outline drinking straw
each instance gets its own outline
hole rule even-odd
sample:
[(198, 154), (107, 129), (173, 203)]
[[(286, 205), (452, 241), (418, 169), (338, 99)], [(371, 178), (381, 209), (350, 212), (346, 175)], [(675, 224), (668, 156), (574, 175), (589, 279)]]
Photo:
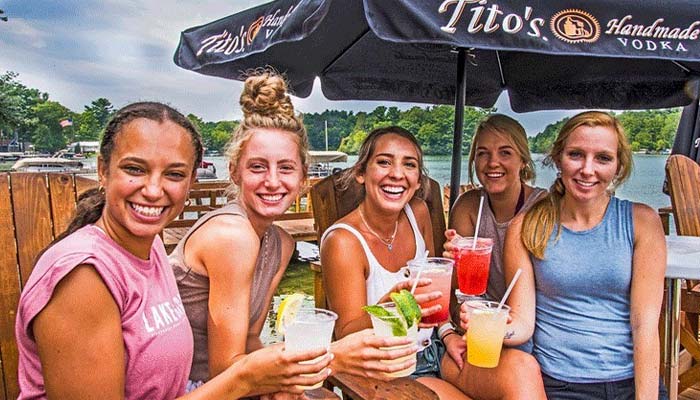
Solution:
[[(418, 281), (423, 270), (427, 262), (421, 264), (410, 292), (413, 294), (417, 286)], [(423, 259), (427, 260), (429, 254), (429, 250), (426, 250)]]
[(476, 221), (475, 231), (473, 239), (472, 250), (475, 250), (477, 244), (478, 234), (480, 223), (482, 212), (484, 200), (484, 195), (480, 196), (480, 203), (478, 211), (477, 222)]
[(519, 268), (518, 269), (515, 274), (502, 299), (500, 302), (496, 311), (496, 315), (501, 310), (514, 286), (520, 275), (523, 269)]

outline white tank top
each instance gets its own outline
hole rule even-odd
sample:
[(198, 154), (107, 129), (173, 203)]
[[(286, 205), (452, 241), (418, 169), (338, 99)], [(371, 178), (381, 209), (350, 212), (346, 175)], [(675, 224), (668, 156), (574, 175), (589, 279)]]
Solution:
[[(350, 225), (343, 223), (339, 223), (333, 225), (326, 230), (321, 239), (321, 247), (328, 233), (336, 229), (345, 229), (354, 235), (358, 240), (362, 246), (368, 261), (369, 269), (369, 273), (366, 282), (366, 290), (367, 296), (366, 301), (368, 305), (376, 304), (382, 296), (388, 292), (397, 283), (407, 279), (400, 271), (394, 272), (390, 272), (381, 265), (372, 252), (368, 244), (360, 232)], [(416, 251), (413, 259), (423, 258), (426, 250), (425, 241), (421, 234), (413, 212), (410, 206), (406, 203), (404, 210), (411, 226), (414, 236)], [(433, 329), (420, 329), (418, 333), (418, 344), (421, 349), (430, 344), (430, 339)]]

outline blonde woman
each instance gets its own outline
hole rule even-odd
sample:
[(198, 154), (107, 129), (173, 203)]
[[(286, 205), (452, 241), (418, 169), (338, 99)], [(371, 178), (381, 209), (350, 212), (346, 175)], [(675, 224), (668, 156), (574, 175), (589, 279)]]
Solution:
[(631, 150), (619, 121), (607, 113), (592, 111), (573, 116), (562, 128), (547, 158), (558, 170), (558, 176), (549, 193), (525, 214), (517, 216), (507, 231), (505, 259), (506, 280), (511, 279), (519, 267), (524, 270), (508, 301), (512, 309), (512, 338), (504, 340), (506, 344), (519, 344), (533, 337), (533, 353), (541, 367), (548, 399), (614, 398), (635, 399), (667, 398), (665, 391), (659, 383), (659, 350), (658, 321), (662, 299), (666, 251), (662, 227), (657, 214), (649, 206), (620, 199), (613, 195), (614, 189), (629, 177), (632, 167)]

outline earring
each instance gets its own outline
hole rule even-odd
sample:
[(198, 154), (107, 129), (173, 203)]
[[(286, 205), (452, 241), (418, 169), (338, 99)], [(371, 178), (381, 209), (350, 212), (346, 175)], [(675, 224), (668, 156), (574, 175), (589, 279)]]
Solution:
[(556, 174), (557, 179), (561, 179), (561, 171), (558, 170)]
[(98, 192), (100, 193), (104, 193), (105, 190), (103, 185), (100, 183), (98, 187)]
[(189, 207), (191, 204), (191, 199), (187, 199), (184, 205), (186, 206), (184, 207)]

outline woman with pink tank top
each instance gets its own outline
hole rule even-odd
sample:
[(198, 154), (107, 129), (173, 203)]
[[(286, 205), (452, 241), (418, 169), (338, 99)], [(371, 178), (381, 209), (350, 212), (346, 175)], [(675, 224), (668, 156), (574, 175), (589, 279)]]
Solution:
[[(40, 256), (22, 293), (17, 314), (16, 335), (19, 351), (19, 399), (70, 398), (151, 399), (172, 399), (184, 395), (192, 359), (193, 343), (190, 327), (158, 233), (182, 211), (202, 153), (201, 138), (192, 123), (176, 110), (159, 103), (144, 102), (129, 105), (118, 111), (105, 128), (98, 159), (99, 188), (82, 194), (75, 217), (66, 232), (57, 238)], [(248, 355), (207, 384), (188, 395), (189, 399), (230, 398), (283, 391), (301, 393), (300, 385), (312, 385), (326, 378), (331, 357), (324, 349), (292, 353), (277, 345)], [(320, 362), (308, 365), (298, 363), (318, 358)]]
[[(473, 138), (468, 160), (469, 183), (475, 184), (475, 174), (481, 187), (466, 192), (457, 199), (449, 215), (449, 227), (446, 234), (443, 256), (453, 258), (453, 246), (451, 242), (456, 236), (474, 236), (481, 196), (484, 200), (478, 236), (493, 239), (493, 245), (486, 296), (499, 302), (506, 289), (502, 258), (505, 235), (508, 226), (515, 215), (530, 208), (547, 190), (527, 185), (535, 176), (534, 165), (530, 154), (525, 130), (516, 120), (501, 114), (493, 114), (479, 123)], [(503, 371), (505, 376), (520, 376), (524, 381), (517, 382), (510, 379), (497, 379), (491, 384), (511, 398), (543, 399), (545, 395), (538, 364), (531, 355), (518, 349), (503, 349), (498, 369)], [(459, 320), (460, 306), (453, 297), (451, 314), (455, 320)], [(470, 379), (465, 373), (459, 373), (459, 380), (464, 382)], [(529, 346), (523, 346), (522, 350), (529, 350)]]

